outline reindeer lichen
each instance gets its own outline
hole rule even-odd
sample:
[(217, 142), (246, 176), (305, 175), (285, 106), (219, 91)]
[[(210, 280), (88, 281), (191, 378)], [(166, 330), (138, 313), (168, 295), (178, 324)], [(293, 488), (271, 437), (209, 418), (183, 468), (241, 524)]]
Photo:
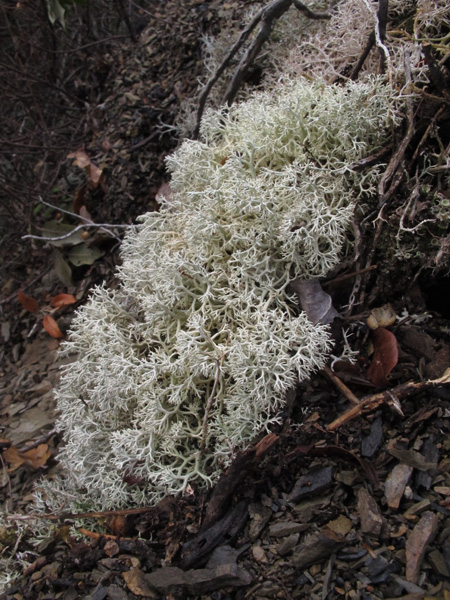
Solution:
[(66, 442), (59, 458), (64, 469), (64, 478), (44, 485), (44, 495), (53, 508), (80, 506), (88, 498), (89, 506), (103, 509), (157, 501), (162, 496), (213, 483), (236, 451), (276, 423), (288, 389), (324, 365), (331, 347), (327, 327), (310, 323), (286, 291), (292, 279), (323, 276), (338, 263), (356, 202), (375, 192), (380, 167), (354, 168), (359, 159), (378, 151), (388, 138), (393, 92), (378, 79), (332, 87), (320, 83), (290, 82), (228, 109), (208, 112), (202, 122), (201, 141), (187, 141), (168, 159), (173, 197), (163, 200), (160, 211), (148, 213), (123, 242), (119, 289), (97, 288), (76, 317), (64, 353), (78, 358), (64, 368), (58, 394), (59, 425)]

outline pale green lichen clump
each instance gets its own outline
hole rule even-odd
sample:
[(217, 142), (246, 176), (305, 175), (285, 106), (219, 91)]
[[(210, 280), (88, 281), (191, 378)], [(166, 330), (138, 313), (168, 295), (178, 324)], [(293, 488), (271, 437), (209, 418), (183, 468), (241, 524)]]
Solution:
[(140, 225), (123, 241), (123, 265), (119, 271), (121, 286), (113, 291), (99, 287), (78, 314), (64, 352), (79, 357), (64, 369), (58, 394), (59, 426), (67, 442), (59, 457), (65, 472), (63, 479), (44, 484), (41, 494), (54, 509), (87, 505), (103, 509), (155, 501), (165, 495), (214, 482), (234, 453), (276, 422), (288, 389), (323, 365), (331, 346), (326, 326), (311, 324), (303, 313), (298, 314), (285, 288), (295, 278), (321, 277), (338, 263), (356, 201), (371, 194), (377, 185), (378, 168), (355, 169), (356, 161), (378, 150), (385, 143), (392, 120), (392, 91), (375, 78), (363, 84), (352, 83), (342, 87), (293, 82), (226, 110), (209, 112), (202, 123), (202, 141), (187, 141), (168, 160), (174, 197), (163, 202), (160, 211), (143, 215)]

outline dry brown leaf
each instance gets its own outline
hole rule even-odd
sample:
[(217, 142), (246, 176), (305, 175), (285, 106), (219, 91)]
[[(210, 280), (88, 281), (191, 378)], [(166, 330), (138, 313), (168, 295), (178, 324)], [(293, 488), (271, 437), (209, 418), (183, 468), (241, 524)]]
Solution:
[(394, 334), (388, 330), (382, 327), (378, 327), (372, 334), (373, 337), (374, 351), (371, 363), (367, 371), (367, 376), (372, 383), (379, 387), (387, 387), (389, 384), (386, 377), (396, 365), (398, 361), (398, 347), (396, 338)]
[(20, 453), (13, 445), (2, 453), (5, 460), (10, 466), (9, 472), (11, 472), (17, 469), (24, 464), (28, 465), (35, 469), (45, 466), (46, 462), (52, 453), (47, 444), (42, 444), (24, 453)]
[(100, 181), (103, 171), (103, 170), (98, 167), (93, 163), (91, 162), (88, 169), (86, 169), (89, 179), (91, 183), (94, 188), (97, 187)]
[(138, 596), (142, 596), (148, 598), (157, 598), (158, 596), (151, 588), (147, 582), (144, 574), (141, 570), (135, 567), (128, 571), (121, 573), (126, 583), (129, 590), (134, 594)]
[(54, 318), (48, 315), (46, 315), (43, 320), (43, 326), (47, 333), (54, 338), (58, 339), (63, 337), (63, 335), (56, 322)]
[(332, 322), (335, 318), (340, 316), (333, 306), (331, 296), (322, 289), (320, 282), (316, 279), (305, 280), (297, 279), (290, 283), (293, 290), (297, 293), (302, 310), (305, 312), (309, 320), (314, 323), (328, 324)]
[(18, 293), (18, 299), (24, 309), (30, 312), (35, 312), (39, 309), (39, 305), (37, 301), (33, 298), (32, 297), (25, 294), (20, 290)]
[(66, 158), (73, 158), (74, 160), (73, 164), (79, 167), (80, 168), (85, 168), (89, 166), (91, 162), (90, 159), (86, 153), (83, 149), (80, 149), (76, 151), (68, 154)]
[(67, 154), (67, 158), (74, 158), (73, 164), (79, 167), (85, 169), (90, 183), (94, 188), (97, 187), (100, 182), (101, 177), (103, 171), (93, 163), (89, 157), (83, 149), (80, 149), (75, 152)]
[(50, 303), (53, 308), (58, 308), (72, 304), (76, 302), (77, 301), (75, 297), (71, 294), (66, 294), (62, 293), (64, 294), (59, 294), (52, 298)]

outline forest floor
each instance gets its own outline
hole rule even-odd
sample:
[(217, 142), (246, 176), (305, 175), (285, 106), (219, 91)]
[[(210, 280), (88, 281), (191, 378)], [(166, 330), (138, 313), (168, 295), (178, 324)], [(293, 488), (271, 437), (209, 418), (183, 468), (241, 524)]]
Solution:
[[(366, 323), (368, 306), (344, 325), (353, 328), (359, 353), (356, 365), (338, 364), (302, 383), (290, 397), (280, 426), (241, 453), (213, 490), (181, 498), (168, 498), (151, 508), (82, 515), (49, 515), (48, 519), (31, 520), (33, 485), (41, 476), (52, 477), (59, 471), (57, 452), (62, 441), (55, 429), (54, 388), (58, 385), (59, 369), (68, 361), (57, 354), (77, 306), (84, 302), (92, 286), (103, 281), (114, 286), (114, 270), (119, 261), (118, 243), (92, 233), (93, 243), (84, 246), (84, 260), (75, 255), (67, 272), (70, 244), (51, 249), (28, 241), (2, 250), (18, 257), (2, 287), (2, 335), (4, 343), (0, 390), (2, 492), (7, 525), (0, 528), (2, 556), (12, 555), (11, 570), (19, 564), (19, 578), (8, 585), (1, 597), (10, 600), (56, 599), (129, 600), (136, 598), (196, 598), (204, 600), (295, 598), (318, 600), (450, 599), (450, 374), (450, 319), (444, 303), (435, 297), (447, 293), (442, 278), (434, 287), (419, 280), (406, 293), (389, 295), (395, 320), (380, 326), (390, 330), (388, 356), (395, 340), (399, 357), (384, 384), (378, 387), (367, 377), (369, 328)], [(74, 193), (90, 218), (107, 223), (129, 224), (138, 215), (157, 206), (155, 195), (166, 179), (164, 157), (177, 144), (169, 126), (156, 135), (142, 125), (152, 120), (171, 125), (181, 100), (193, 94), (201, 70), (198, 51), (198, 27), (215, 32), (224, 16), (240, 19), (239, 2), (209, 3), (195, 2), (197, 9), (179, 14), (179, 3), (167, 3), (165, 11), (141, 33), (138, 46), (125, 45), (99, 99), (109, 117), (96, 120), (88, 134), (90, 140), (75, 161), (87, 160), (93, 167), (86, 182)], [(327, 288), (334, 298), (345, 297), (349, 285), (336, 280)], [(381, 272), (372, 275), (371, 289), (390, 289)], [(95, 167), (104, 171), (100, 186), (95, 185)], [(38, 521), (41, 535), (31, 531)]]

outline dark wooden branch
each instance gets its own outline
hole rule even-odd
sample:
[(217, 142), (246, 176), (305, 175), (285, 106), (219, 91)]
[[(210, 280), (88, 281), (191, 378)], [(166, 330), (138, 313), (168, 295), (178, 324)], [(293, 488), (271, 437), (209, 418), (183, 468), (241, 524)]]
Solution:
[(221, 64), (207, 83), (199, 99), (199, 104), (197, 112), (196, 127), (193, 134), (194, 140), (198, 138), (201, 120), (209, 93), (214, 85), (228, 66), (236, 54), (248, 38), (251, 33), (261, 20), (263, 11), (261, 9), (246, 28), (242, 32), (237, 41), (232, 46)]
[(450, 87), (450, 76), (441, 67), (439, 63), (436, 59), (431, 44), (425, 41), (422, 45), (422, 49), (428, 69), (430, 78), (431, 81), (438, 91), (445, 94), (448, 94)]
[(233, 45), (219, 67), (207, 83), (199, 99), (197, 114), (196, 126), (193, 135), (194, 139), (198, 138), (201, 120), (210, 91), (258, 24), (260, 24), (260, 28), (255, 38), (237, 67), (222, 99), (222, 103), (231, 106), (242, 83), (249, 69), (273, 30), (274, 23), (293, 5), (310, 19), (331, 19), (331, 14), (324, 12), (315, 12), (310, 9), (299, 0), (274, 0), (265, 7), (259, 11), (250, 23), (243, 31), (237, 41)]
[[(376, 41), (375, 31), (373, 29), (370, 34), (365, 47), (357, 63), (353, 69), (349, 79), (356, 80), (368, 56)], [(379, 7), (377, 15), (380, 40), (383, 42), (386, 37), (386, 32), (388, 13), (388, 0), (380, 0)], [(384, 73), (385, 67), (385, 57), (383, 52), (381, 50), (380, 62), (381, 60), (381, 69)]]

